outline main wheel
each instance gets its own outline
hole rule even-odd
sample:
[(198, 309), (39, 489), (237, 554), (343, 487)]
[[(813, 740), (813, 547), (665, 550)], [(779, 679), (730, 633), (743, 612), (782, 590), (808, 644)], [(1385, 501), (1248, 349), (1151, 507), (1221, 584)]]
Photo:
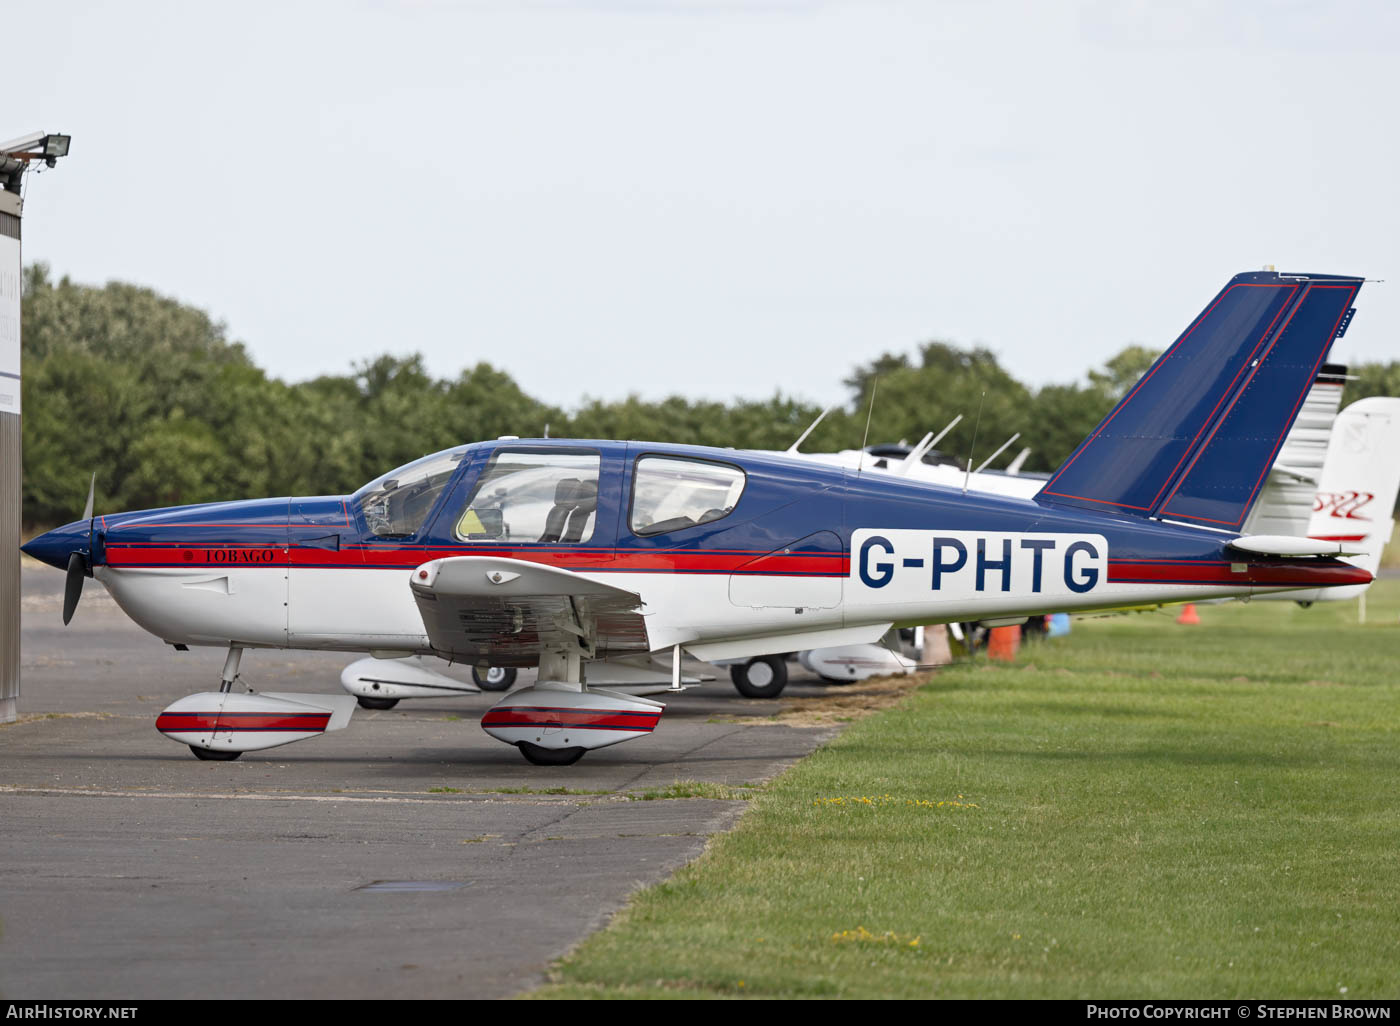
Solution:
[(736, 689), (743, 697), (766, 699), (776, 698), (781, 694), (787, 682), (787, 668), (785, 659), (777, 654), (753, 658), (746, 663), (730, 666), (730, 677)]
[(372, 710), (385, 710), (393, 708), (399, 702), (399, 698), (381, 698), (366, 696), (357, 696), (357, 702), (361, 708)]
[(518, 672), (515, 668), (499, 667), (488, 667), (484, 675), (478, 668), (473, 667), (471, 673), (474, 683), (485, 691), (506, 691), (514, 684)]
[(198, 759), (206, 761), (232, 761), (238, 758), (243, 752), (235, 750), (213, 750), (200, 747), (190, 744), (189, 748)]
[(582, 747), (573, 747), (560, 749), (548, 748), (522, 741), (518, 743), (518, 747), (525, 759), (534, 765), (547, 766), (565, 766), (574, 764), (585, 754), (586, 749)]

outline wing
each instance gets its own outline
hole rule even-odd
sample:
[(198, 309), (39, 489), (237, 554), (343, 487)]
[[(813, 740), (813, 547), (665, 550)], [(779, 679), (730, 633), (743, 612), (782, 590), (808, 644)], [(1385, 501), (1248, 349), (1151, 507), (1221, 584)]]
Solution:
[(498, 666), (536, 666), (542, 651), (577, 646), (585, 660), (649, 651), (647, 631), (640, 610), (642, 599), (635, 593), (590, 580), (574, 572), (527, 561), (495, 557), (453, 557), (428, 562), (414, 570), (410, 583), (435, 654), (447, 659)]

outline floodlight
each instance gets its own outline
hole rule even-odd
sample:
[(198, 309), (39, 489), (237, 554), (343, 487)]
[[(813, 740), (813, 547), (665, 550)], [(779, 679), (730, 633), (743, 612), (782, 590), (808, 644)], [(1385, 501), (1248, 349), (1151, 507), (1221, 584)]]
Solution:
[(72, 137), (65, 135), (53, 134), (45, 136), (42, 151), (45, 157), (57, 158), (67, 156)]

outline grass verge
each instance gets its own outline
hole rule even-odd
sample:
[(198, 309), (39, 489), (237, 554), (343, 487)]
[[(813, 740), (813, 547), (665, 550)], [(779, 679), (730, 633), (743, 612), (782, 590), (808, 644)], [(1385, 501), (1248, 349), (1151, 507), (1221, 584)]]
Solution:
[(865, 719), (755, 795), (737, 829), (715, 839), (703, 857), (670, 880), (639, 893), (615, 921), (560, 963), (539, 997), (706, 996), (988, 997), (1392, 997), (1400, 990), (1399, 857), (1400, 688), (1393, 673), (1400, 636), (1400, 582), (1385, 580), (1370, 590), (1367, 626), (1356, 624), (1356, 605), (1261, 602), (1202, 607), (1203, 627), (1178, 627), (1174, 611), (1077, 622), (1071, 636), (1024, 649), (1018, 664), (965, 664), (941, 672), (899, 706)]

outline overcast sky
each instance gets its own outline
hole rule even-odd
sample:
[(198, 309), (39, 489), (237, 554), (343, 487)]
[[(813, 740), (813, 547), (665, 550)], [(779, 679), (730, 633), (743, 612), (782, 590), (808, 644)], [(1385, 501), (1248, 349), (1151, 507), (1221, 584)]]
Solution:
[(1, 141), (35, 129), (72, 134), (72, 152), (53, 172), (28, 176), (24, 254), (82, 282), (135, 281), (208, 310), (273, 374), (290, 380), (347, 371), (355, 359), (421, 350), (438, 376), (484, 360), (508, 370), (530, 394), (571, 408), (585, 395), (845, 398), (840, 381), (854, 364), (934, 338), (989, 345), (1017, 375), (1034, 384), (1074, 380), (1129, 342), (1167, 345), (1231, 273), (1264, 266), (1391, 279), (1363, 289), (1354, 325), (1334, 357), (1400, 360), (1400, 140), (1400, 5), (1392, 2), (952, 2), (661, 0), (385, 3), (33, 3), (6, 7)]

